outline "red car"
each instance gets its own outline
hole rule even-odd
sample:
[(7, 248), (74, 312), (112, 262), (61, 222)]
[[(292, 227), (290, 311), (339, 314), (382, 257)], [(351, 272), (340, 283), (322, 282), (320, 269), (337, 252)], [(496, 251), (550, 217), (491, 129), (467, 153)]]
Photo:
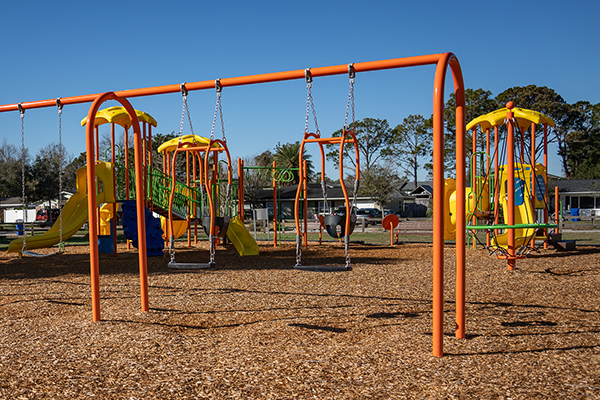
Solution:
[(36, 218), (36, 222), (40, 223), (43, 225), (45, 225), (53, 223), (58, 217), (60, 213), (60, 209), (49, 209), (45, 208), (47, 209), (41, 209), (37, 211)]

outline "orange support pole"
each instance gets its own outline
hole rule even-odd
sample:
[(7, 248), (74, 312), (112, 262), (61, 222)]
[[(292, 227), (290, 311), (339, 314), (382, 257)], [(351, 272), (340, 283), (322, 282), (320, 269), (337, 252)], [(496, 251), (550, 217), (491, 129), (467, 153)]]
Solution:
[[(191, 211), (192, 203), (190, 199), (191, 195), (191, 193), (188, 193), (188, 201), (187, 224), (187, 246), (191, 248)], [(189, 156), (189, 152), (186, 152), (186, 184), (189, 189), (190, 185), (190, 169)]]
[(308, 199), (308, 185), (307, 166), (307, 162), (305, 159), (303, 162), (303, 167), (304, 173), (303, 178), (304, 192), (303, 213), (304, 223), (303, 221), (304, 229), (304, 246), (308, 248), (308, 238), (307, 221)]
[[(514, 225), (515, 221), (514, 211), (515, 205), (515, 173), (514, 166), (515, 160), (514, 149), (515, 145), (514, 140), (514, 116), (512, 112), (514, 106), (514, 102), (508, 102), (505, 107), (508, 108), (507, 117), (507, 187), (506, 191), (507, 195), (507, 219), (506, 223), (509, 225)], [(515, 234), (514, 229), (508, 229), (508, 243), (507, 270), (514, 270), (516, 263)]]
[(239, 158), (238, 159), (238, 213), (240, 219), (243, 223), (245, 219), (244, 210), (244, 170), (243, 168), (244, 164), (243, 159)]
[[(499, 181), (498, 183), (499, 175), (498, 169), (499, 167), (499, 154), (498, 150), (499, 138), (499, 133), (498, 126), (495, 126), (494, 129), (494, 187), (494, 224), (497, 225), (499, 224), (499, 215), (500, 217), (499, 209)], [(499, 230), (495, 229), (493, 234), (498, 235), (498, 231)]]
[[(474, 207), (477, 203), (478, 183), (476, 178), (477, 172), (477, 160), (475, 154), (477, 151), (477, 125), (472, 130), (472, 151), (471, 176), (471, 189), (474, 194), (475, 198), (473, 205)], [(476, 209), (475, 206), (473, 210), (473, 214), (471, 217), (471, 222), (475, 225), (477, 224)], [(472, 244), (473, 248), (476, 248), (477, 242), (475, 236), (472, 239)]]
[[(96, 190), (89, 190), (96, 178), (94, 154), (94, 124), (95, 116), (101, 104), (109, 100), (116, 100), (124, 106), (131, 118), (134, 129), (135, 162), (137, 167), (141, 168), (142, 157), (141, 150), (141, 136), (138, 119), (134, 109), (126, 99), (121, 99), (113, 93), (107, 92), (98, 97), (92, 104), (88, 113), (86, 128), (87, 172), (89, 222), (90, 226), (96, 226), (98, 222), (96, 211)], [(147, 267), (146, 261), (147, 259), (146, 248), (144, 211), (144, 206), (142, 197), (137, 195), (138, 240), (140, 279), (140, 284), (142, 311), (149, 311), (148, 300)], [(89, 234), (90, 238), (90, 259), (92, 306), (92, 315), (93, 321), (100, 321), (99, 264), (98, 241), (96, 229), (90, 229)], [(136, 190), (140, 193), (142, 189), (142, 182), (139, 176), (136, 180)]]
[(433, 154), (434, 162), (433, 173), (434, 179), (433, 186), (434, 192), (433, 205), (434, 209), (433, 232), (433, 356), (443, 356), (444, 280), (443, 268), (444, 264), (444, 89), (447, 66), (451, 67), (453, 76), (456, 102), (456, 204), (458, 217), (456, 221), (456, 325), (455, 335), (460, 338), (464, 338), (465, 324), (464, 306), (465, 292), (465, 247), (466, 243), (465, 204), (465, 129), (465, 107), (464, 86), (462, 74), (458, 61), (452, 53), (446, 53), (438, 59), (434, 82), (433, 133)]
[[(486, 146), (487, 160), (486, 171), (485, 169), (486, 175), (486, 182), (482, 184), (485, 186), (483, 187), (487, 186), (488, 190), (487, 191), (489, 194), (490, 180), (490, 159), (489, 157), (491, 149), (490, 144), (490, 132), (489, 127), (486, 131)], [(489, 247), (491, 244), (490, 230), (486, 230), (486, 245)], [(483, 200), (487, 201), (486, 202), (488, 212), (491, 209), (489, 199), (489, 195), (488, 198)], [(489, 214), (488, 217), (489, 219)]]
[(277, 226), (278, 222), (277, 217), (277, 193), (276, 170), (276, 161), (273, 161), (272, 179), (273, 197), (273, 243), (274, 247), (277, 247)]
[[(116, 159), (115, 150), (115, 124), (111, 122), (111, 161), (113, 165), (113, 191), (116, 197), (116, 168), (114, 168), (115, 163)], [(113, 237), (113, 254), (117, 254), (117, 204), (113, 203), (111, 206), (112, 214), (112, 225), (111, 229)]]
[(562, 210), (559, 210), (560, 205), (559, 196), (559, 190), (558, 186), (555, 186), (555, 224), (559, 225), (560, 211)]
[[(544, 127), (544, 134), (543, 138), (544, 142), (544, 147), (543, 162), (545, 169), (545, 173), (544, 177), (545, 181), (544, 194), (544, 223), (547, 224), (548, 222), (548, 186), (547, 182), (548, 182), (547, 174), (548, 168), (547, 161), (547, 143), (548, 145), (547, 136), (547, 125), (545, 122)], [(548, 242), (546, 239), (544, 242), (544, 249), (548, 249)], [(548, 230), (546, 227), (544, 230), (544, 236), (548, 237)]]
[(152, 164), (153, 160), (152, 153), (153, 146), (152, 139), (152, 125), (148, 123), (148, 164), (147, 168), (148, 180), (148, 185), (147, 185), (150, 190), (148, 197), (149, 204), (151, 211), (153, 208), (153, 195), (152, 184), (153, 180), (152, 175)]
[[(531, 127), (531, 188), (531, 194), (530, 196), (531, 206), (535, 216), (535, 210), (536, 188), (536, 175), (535, 171), (536, 157), (536, 124), (532, 122)], [(531, 248), (535, 248), (535, 239), (537, 235), (537, 229), (533, 236), (530, 246)], [(536, 221), (527, 221), (531, 223)]]

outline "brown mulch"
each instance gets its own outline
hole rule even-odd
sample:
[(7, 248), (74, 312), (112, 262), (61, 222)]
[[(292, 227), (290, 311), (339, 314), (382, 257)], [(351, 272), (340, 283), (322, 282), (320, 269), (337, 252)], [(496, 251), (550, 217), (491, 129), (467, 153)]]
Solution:
[[(92, 322), (88, 247), (70, 247), (66, 254), (44, 258), (18, 258), (1, 253), (0, 258), (0, 399), (77, 399), (90, 398), (133, 399), (255, 398), (264, 399), (460, 398), (495, 399), (600, 398), (600, 248), (578, 248), (576, 252), (560, 253), (550, 250), (517, 262), (517, 271), (507, 272), (504, 262), (475, 249), (467, 251), (467, 339), (454, 339), (454, 248), (446, 247), (446, 283), (445, 356), (439, 359), (431, 355), (432, 246), (427, 244), (405, 244), (396, 246), (352, 245), (352, 272), (308, 272), (294, 270), (295, 248), (291, 243), (276, 249), (265, 243), (258, 257), (239, 257), (233, 248), (219, 248), (216, 255), (217, 267), (209, 270), (185, 271), (166, 268), (168, 258), (149, 257), (150, 312), (140, 312), (138, 253), (120, 248), (118, 256), (101, 254), (102, 322)], [(303, 265), (343, 264), (343, 248), (338, 244), (313, 245), (303, 253)], [(177, 262), (206, 262), (208, 257), (205, 242), (194, 249), (178, 249)]]

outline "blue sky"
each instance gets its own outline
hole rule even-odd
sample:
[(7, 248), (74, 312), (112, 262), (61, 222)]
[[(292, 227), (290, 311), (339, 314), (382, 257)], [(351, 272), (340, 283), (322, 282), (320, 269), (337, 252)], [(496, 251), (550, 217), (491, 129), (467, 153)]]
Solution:
[[(510, 87), (533, 84), (552, 88), (571, 103), (581, 100), (599, 103), (600, 74), (596, 73), (600, 60), (598, 48), (600, 1), (523, 1), (514, 7), (498, 2), (466, 1), (299, 1), (145, 1), (54, 1), (9, 2), (2, 7), (1, 23), (0, 104), (13, 103), (178, 83), (445, 52), (455, 52), (461, 64), (466, 87), (490, 90), (494, 96)], [(306, 90), (303, 80), (224, 89), (223, 108), (229, 148), (234, 158), (249, 156), (274, 148), (276, 144), (301, 140), (304, 127)], [(387, 118), (393, 128), (410, 114), (431, 115), (434, 66), (358, 74), (356, 85), (356, 118)], [(326, 136), (343, 125), (348, 86), (346, 76), (315, 78), (313, 93), (321, 132)], [(154, 116), (159, 124), (155, 131), (163, 133), (178, 132), (181, 114), (181, 94), (131, 99), (133, 106)], [(56, 108), (26, 111), (26, 144), (32, 154), (58, 138)], [(85, 149), (84, 129), (78, 123), (86, 115), (89, 104), (64, 107), (63, 120), (63, 139), (69, 152), (75, 156)], [(195, 134), (210, 135), (215, 99), (214, 91), (199, 91), (188, 95)], [(0, 136), (20, 146), (20, 119), (17, 112), (0, 114)], [(554, 148), (550, 158), (550, 172), (561, 174)], [(336, 176), (337, 172), (330, 168), (327, 175)]]

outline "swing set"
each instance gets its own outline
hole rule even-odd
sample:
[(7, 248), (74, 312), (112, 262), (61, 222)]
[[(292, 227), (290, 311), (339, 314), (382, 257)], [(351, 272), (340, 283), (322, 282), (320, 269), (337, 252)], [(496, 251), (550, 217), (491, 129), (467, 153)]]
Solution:
[[(322, 138), (319, 128), (311, 90), (313, 81), (310, 69), (305, 69), (305, 79), (307, 87), (307, 101), (304, 136), (299, 149), (300, 181), (303, 185), (299, 184), (295, 199), (296, 247), (296, 262), (295, 269), (314, 271), (347, 271), (351, 270), (349, 246), (350, 237), (356, 223), (355, 203), (359, 187), (360, 173), (359, 147), (354, 132), (348, 129), (348, 114), (351, 106), (353, 119), (351, 128), (354, 124), (354, 93), (355, 71), (353, 64), (349, 64), (348, 71), (350, 86), (344, 126), (340, 137)], [(302, 191), (306, 191), (308, 181), (306, 163), (304, 159), (304, 146), (309, 143), (315, 143), (319, 145), (321, 164), (321, 185), (323, 193), (325, 214), (323, 224), (330, 235), (335, 238), (344, 237), (345, 263), (344, 267), (336, 266), (310, 266), (302, 265), (301, 261), (302, 255), (301, 248), (303, 237), (305, 246), (307, 245), (307, 232), (306, 227), (307, 215), (306, 200), (304, 210), (304, 232), (300, 223), (300, 198)], [(324, 145), (334, 145), (339, 143), (340, 149), (338, 155), (339, 179), (344, 197), (345, 215), (334, 215), (327, 211), (327, 190), (325, 170), (325, 156)], [(345, 144), (352, 144), (355, 150), (355, 183), (352, 203), (351, 204), (344, 180), (344, 148)], [(314, 133), (309, 132), (309, 113), (312, 108), (315, 129)]]
[[(207, 143), (198, 143), (194, 135), (187, 101), (187, 91), (184, 84), (180, 85), (183, 97), (183, 106), (181, 126), (177, 146), (172, 155), (171, 179), (172, 185), (169, 200), (169, 250), (170, 258), (169, 267), (183, 269), (200, 269), (213, 267), (217, 264), (214, 259), (215, 253), (216, 240), (225, 238), (231, 217), (228, 213), (231, 208), (229, 204), (231, 197), (232, 175), (232, 165), (231, 158), (226, 141), (221, 102), (222, 88), (218, 79), (215, 83), (217, 97), (214, 115), (210, 137)], [(173, 222), (174, 218), (173, 211), (173, 200), (175, 195), (176, 167), (177, 155), (181, 153), (191, 154), (194, 161), (198, 159), (201, 180), (193, 182), (200, 184), (202, 211), (202, 225), (209, 238), (209, 245), (210, 257), (208, 263), (183, 263), (175, 261), (174, 231)], [(219, 152), (225, 152), (227, 160), (227, 182), (225, 198), (222, 209), (222, 213), (218, 213), (221, 208), (217, 203), (219, 187), (217, 181), (217, 175), (219, 162), (218, 157)], [(182, 139), (184, 114), (187, 114), (191, 132), (187, 141)], [(214, 139), (214, 131), (218, 112), (220, 117), (223, 139)], [(187, 174), (189, 179), (189, 162), (187, 162), (188, 169)], [(212, 169), (209, 163), (212, 155)], [(205, 202), (207, 198), (208, 207), (204, 207)]]
[[(63, 233), (63, 214), (60, 213), (57, 220), (43, 238), (36, 237), (31, 240), (38, 245), (30, 246), (31, 248), (44, 247), (50, 243), (57, 243), (58, 248), (55, 252), (44, 254), (35, 252), (28, 250), (26, 230), (23, 230), (23, 237), (12, 241), (9, 245), (8, 252), (18, 252), (19, 256), (44, 257), (51, 256), (63, 253), (65, 248)], [(25, 109), (20, 102), (17, 106), (21, 120), (21, 170), (23, 226), (27, 225), (27, 205), (25, 173), (26, 158), (25, 137), (25, 126), (24, 121), (25, 113)], [(64, 159), (62, 140), (62, 115), (63, 105), (58, 97), (55, 102), (58, 110), (58, 132), (59, 142), (58, 146), (59, 150), (58, 159), (58, 175), (59, 179), (58, 196), (59, 202), (58, 206), (60, 209), (60, 200), (62, 196), (62, 176), (63, 174), (62, 167)]]
[[(433, 175), (434, 202), (433, 241), (433, 356), (443, 356), (444, 283), (444, 98), (446, 75), (449, 68), (452, 73), (456, 103), (456, 215), (462, 217), (456, 218), (456, 297), (455, 304), (456, 322), (455, 337), (465, 338), (465, 219), (465, 157), (465, 102), (462, 72), (457, 58), (452, 52), (358, 63), (352, 64), (355, 73), (430, 65), (435, 66), (433, 93), (433, 156), (434, 160)], [(142, 172), (144, 157), (140, 124), (136, 113), (129, 100), (136, 97), (181, 92), (180, 84), (168, 85), (60, 98), (62, 105), (91, 103), (86, 123), (87, 182), (94, 182), (96, 177), (96, 165), (94, 157), (97, 147), (94, 140), (94, 130), (96, 114), (102, 104), (107, 101), (116, 101), (124, 107), (130, 117), (134, 141), (134, 169)], [(145, 203), (143, 196), (136, 196), (137, 226), (141, 311), (149, 311), (147, 261), (144, 209)], [(221, 88), (307, 78), (305, 69), (220, 79)], [(89, 229), (92, 308), (92, 321), (100, 321), (99, 259), (98, 248), (98, 237), (96, 229)], [(355, 137), (349, 129), (341, 138), (321, 138), (319, 132), (309, 133), (306, 128), (302, 144), (318, 143), (322, 151), (322, 144), (340, 144), (340, 153), (347, 144), (357, 146)], [(0, 112), (21, 111), (32, 109), (56, 106), (56, 99), (0, 105)], [(311, 78), (348, 74), (348, 66), (344, 64), (310, 69), (308, 74)], [(88, 190), (89, 227), (96, 227), (98, 222), (96, 190)], [(187, 91), (215, 89), (215, 80), (207, 80), (185, 84)], [(298, 190), (295, 202), (297, 243), (300, 244), (301, 230), (298, 216), (300, 190)], [(348, 237), (352, 221), (351, 209), (347, 208), (344, 224), (343, 236)], [(211, 140), (205, 152), (205, 179), (207, 175), (208, 157), (207, 153), (214, 149), (215, 144), (225, 145), (225, 141)], [(144, 177), (137, 173), (135, 181), (136, 193), (144, 193)], [(211, 216), (211, 233), (213, 237), (217, 233), (214, 229), (214, 204)], [(301, 182), (306, 175), (305, 163), (301, 162), (300, 169)], [(345, 191), (345, 204), (349, 206), (349, 197)], [(321, 176), (324, 181), (323, 166)], [(301, 265), (298, 257), (296, 264)]]

